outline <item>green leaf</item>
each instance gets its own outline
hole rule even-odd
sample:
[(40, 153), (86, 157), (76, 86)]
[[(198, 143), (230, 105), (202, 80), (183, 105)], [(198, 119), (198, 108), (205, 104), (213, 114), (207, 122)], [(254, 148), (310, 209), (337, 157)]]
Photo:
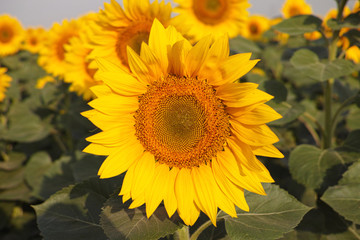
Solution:
[(0, 190), (0, 200), (13, 201), (20, 201), (29, 202), (30, 198), (30, 190), (28, 186), (23, 182), (21, 182), (21, 184), (16, 186), (16, 187), (4, 190)]
[(295, 120), (305, 111), (305, 108), (301, 105), (296, 103), (292, 103), (290, 104), (287, 102), (276, 103), (272, 101), (267, 104), (270, 106), (276, 111), (283, 116), (282, 118), (277, 120), (270, 123), (268, 124), (271, 126), (282, 126)]
[(358, 12), (348, 15), (343, 21), (339, 21), (336, 19), (329, 19), (327, 22), (327, 26), (334, 30), (339, 30), (343, 28), (356, 28), (354, 29), (360, 28), (360, 13), (358, 10)]
[(19, 168), (26, 159), (26, 155), (22, 153), (15, 152), (11, 152), (8, 156), (10, 158), (6, 161), (0, 162), (0, 169), (5, 170), (13, 170)]
[(106, 200), (109, 196), (109, 192), (113, 192), (115, 188), (114, 187), (113, 180), (119, 181), (116, 179), (102, 180), (95, 178), (79, 184), (70, 186), (63, 189), (54, 194), (42, 204), (33, 206), (36, 212), (38, 225), (41, 232), (45, 239), (59, 240), (68, 239), (95, 239), (99, 240), (103, 239), (107, 239), (99, 223), (101, 208)]
[(316, 31), (320, 29), (322, 23), (321, 19), (315, 16), (311, 15), (300, 15), (287, 19), (286, 19), (274, 26), (272, 27), (276, 30), (291, 35), (295, 35), (304, 34), (304, 33)]
[(128, 209), (128, 204), (123, 205), (121, 197), (116, 196), (111, 198), (105, 203), (101, 217), (101, 224), (107, 236), (111, 239), (158, 239), (174, 232), (178, 229), (182, 227), (181, 221), (177, 215), (174, 215), (170, 220), (163, 205), (159, 206), (149, 219), (146, 217), (145, 206), (133, 209)]
[(98, 171), (105, 158), (104, 156), (98, 156), (90, 154), (79, 152), (76, 153), (77, 157), (77, 161), (71, 165), (74, 177), (77, 183), (78, 182), (83, 181), (98, 175)]
[(51, 158), (47, 152), (41, 151), (43, 152), (38, 152), (32, 155), (29, 161), (26, 166), (25, 173), (25, 178), (27, 182), (32, 188), (36, 188), (36, 187), (41, 185), (44, 174), (51, 166), (52, 164)]
[(24, 169), (22, 168), (20, 168), (15, 170), (9, 171), (4, 171), (0, 170), (0, 189), (7, 189), (12, 188), (21, 184), (24, 178)]
[(327, 176), (327, 172), (332, 168), (337, 168), (335, 169), (340, 170), (345, 167), (347, 160), (340, 155), (340, 153), (330, 149), (322, 150), (314, 146), (305, 144), (297, 146), (291, 153), (289, 160), (289, 169), (292, 176), (296, 181), (306, 186), (313, 189), (319, 189), (324, 182), (324, 178)]
[(319, 62), (319, 58), (317, 54), (312, 51), (308, 49), (300, 49), (294, 53), (290, 60), (291, 64), (295, 67), (305, 67), (310, 65), (315, 64)]
[(274, 80), (267, 80), (269, 81), (264, 81), (260, 86), (259, 88), (263, 88), (266, 92), (274, 97), (273, 101), (277, 102), (277, 103), (281, 102), (286, 101), (287, 97), (287, 89), (282, 82)]
[(257, 53), (261, 52), (261, 50), (256, 43), (252, 41), (247, 39), (240, 36), (237, 37), (229, 40), (230, 48), (231, 50), (236, 52), (237, 53), (244, 53), (246, 52)]
[(343, 145), (342, 148), (343, 149), (346, 151), (353, 152), (360, 152), (360, 129), (358, 129), (351, 132), (350, 132)]
[(245, 212), (237, 208), (237, 218), (232, 218), (223, 212), (218, 215), (225, 219), (225, 224), (228, 235), (233, 239), (241, 239), (245, 240), (256, 239), (277, 239), (281, 237), (286, 233), (291, 231), (295, 227), (296, 227), (303, 217), (310, 209), (310, 208), (297, 201), (294, 197), (290, 195), (284, 190), (275, 185), (269, 184), (264, 184), (264, 188), (267, 194), (266, 196), (259, 195), (254, 193), (246, 192), (245, 196), (250, 208), (250, 212)]
[(43, 175), (41, 179), (41, 183), (35, 186), (33, 190), (33, 195), (41, 199), (45, 199), (49, 198), (52, 194), (56, 192), (62, 188), (75, 183), (70, 163), (72, 157), (64, 156), (54, 162)]
[(11, 106), (11, 109), (8, 115), (9, 121), (9, 129), (4, 133), (3, 138), (10, 141), (25, 142), (31, 142), (39, 140), (45, 138), (49, 133), (49, 126), (44, 125), (40, 118), (32, 112), (30, 110), (25, 104), (18, 103)]
[(336, 78), (350, 74), (354, 71), (354, 64), (350, 61), (343, 59), (337, 59), (333, 61), (324, 60), (324, 62), (320, 62), (318, 57), (315, 53), (310, 50), (306, 49), (301, 49), (296, 51), (292, 57), (291, 56), (290, 62), (295, 68), (303, 72), (305, 76), (311, 78), (315, 80), (322, 81), (332, 78)]
[(360, 171), (360, 162), (355, 162), (345, 173), (338, 186), (334, 186), (327, 189), (321, 198), (325, 202), (328, 204), (336, 211), (347, 219), (356, 223), (356, 224), (360, 224), (360, 210), (359, 212), (360, 204), (360, 179), (359, 175)]

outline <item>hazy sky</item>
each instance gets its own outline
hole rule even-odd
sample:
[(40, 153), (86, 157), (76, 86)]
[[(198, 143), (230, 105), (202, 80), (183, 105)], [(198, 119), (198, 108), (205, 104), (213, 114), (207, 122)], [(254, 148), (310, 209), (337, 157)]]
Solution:
[[(25, 27), (34, 26), (43, 26), (48, 28), (55, 22), (59, 22), (63, 19), (68, 18), (76, 18), (81, 15), (90, 11), (96, 12), (103, 7), (103, 2), (108, 2), (111, 0), (0, 0), (0, 14), (8, 13), (18, 18)], [(285, 0), (248, 0), (253, 5), (249, 10), (251, 14), (261, 14), (269, 17), (280, 16), (281, 14), (280, 10)], [(308, 3), (312, 5), (313, 10), (316, 15), (323, 16), (331, 8), (336, 7), (335, 0), (307, 0)], [(350, 0), (348, 4), (352, 7), (357, 0)], [(121, 4), (123, 0), (118, 0)], [(168, 0), (164, 2), (172, 2)]]

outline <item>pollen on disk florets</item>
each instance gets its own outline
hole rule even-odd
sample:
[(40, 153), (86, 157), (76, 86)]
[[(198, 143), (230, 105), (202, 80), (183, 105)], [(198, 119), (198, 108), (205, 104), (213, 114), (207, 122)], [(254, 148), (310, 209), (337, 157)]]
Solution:
[(135, 122), (136, 136), (142, 144), (144, 148), (155, 156), (156, 161), (166, 164), (170, 167), (189, 168), (205, 163), (215, 157), (217, 152), (223, 150), (223, 146), (227, 138), (230, 134), (229, 119), (224, 106), (220, 99), (216, 97), (214, 88), (206, 83), (206, 81), (191, 77), (181, 77), (170, 75), (165, 78), (150, 85), (146, 93), (139, 97), (139, 107), (135, 114)]

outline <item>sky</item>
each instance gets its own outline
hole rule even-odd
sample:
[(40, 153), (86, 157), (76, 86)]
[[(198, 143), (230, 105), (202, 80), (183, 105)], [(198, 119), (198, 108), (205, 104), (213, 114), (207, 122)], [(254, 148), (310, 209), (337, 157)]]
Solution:
[[(108, 2), (111, 0), (0, 0), (0, 15), (6, 13), (16, 17), (17, 19), (21, 21), (24, 27), (37, 26), (42, 26), (48, 29), (55, 22), (60, 22), (64, 19), (76, 18), (90, 11), (96, 12), (103, 7), (103, 2)], [(281, 8), (285, 0), (249, 0), (252, 6), (249, 10), (250, 14), (260, 14), (269, 17), (281, 16)], [(323, 16), (332, 8), (336, 8), (335, 0), (306, 0), (312, 6), (314, 14), (319, 16)], [(349, 5), (352, 7), (357, 0), (349, 0)], [(122, 0), (118, 0), (119, 3), (122, 3)], [(166, 0), (164, 2), (170, 2), (172, 1)]]

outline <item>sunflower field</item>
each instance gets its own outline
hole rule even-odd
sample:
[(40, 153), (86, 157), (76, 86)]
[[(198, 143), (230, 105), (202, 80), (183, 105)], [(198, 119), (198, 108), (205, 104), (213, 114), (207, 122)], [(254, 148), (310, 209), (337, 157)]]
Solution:
[(284, 0), (280, 16), (272, 19), (261, 15), (251, 15), (248, 10), (253, 0), (176, 0), (172, 2), (141, 0), (108, 0), (98, 12), (90, 12), (76, 19), (65, 19), (48, 29), (37, 27), (24, 28), (14, 16), (0, 12), (0, 240), (46, 239), (53, 240), (73, 239), (104, 240), (132, 239), (193, 240), (221, 239), (342, 240), (360, 240), (360, 1), (335, 0), (337, 8), (329, 10), (325, 16), (316, 16), (306, 0)]

